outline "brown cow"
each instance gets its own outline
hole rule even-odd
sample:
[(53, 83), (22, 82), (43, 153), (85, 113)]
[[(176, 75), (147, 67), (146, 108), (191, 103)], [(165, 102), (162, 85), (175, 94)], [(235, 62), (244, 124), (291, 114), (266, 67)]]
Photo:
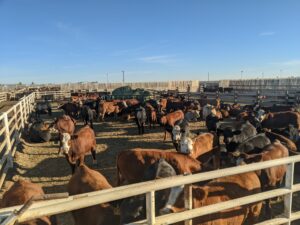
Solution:
[(70, 164), (72, 169), (72, 173), (74, 173), (76, 162), (79, 161), (79, 165), (80, 165), (84, 164), (84, 160), (85, 156), (88, 152), (91, 152), (93, 157), (93, 163), (95, 164), (97, 163), (96, 156), (96, 143), (95, 134), (93, 130), (88, 126), (84, 126), (86, 127), (83, 127), (73, 135), (71, 135), (67, 133), (63, 133), (63, 138), (62, 140), (63, 146), (62, 148), (65, 154), (67, 159)]
[(116, 114), (120, 112), (120, 111), (119, 107), (116, 102), (109, 102), (101, 101), (99, 105), (99, 110), (98, 108), (99, 116), (102, 119), (100, 120), (104, 120), (104, 118), (105, 114), (106, 114), (110, 115), (108, 114), (114, 113), (115, 117), (118, 115)]
[[(172, 132), (172, 130), (176, 122), (180, 120), (184, 119), (184, 114), (182, 110), (178, 110), (174, 112), (172, 112), (170, 113), (165, 116), (161, 117), (160, 122), (160, 123), (166, 127), (170, 127)], [(166, 140), (167, 133), (167, 129), (165, 130), (164, 141)]]
[(215, 170), (216, 169), (220, 167), (220, 154), (218, 146), (218, 136), (211, 133), (203, 133), (201, 134), (200, 134), (192, 140), (192, 139), (184, 135), (181, 139), (180, 144), (180, 152), (187, 154), (192, 157), (192, 158), (197, 159), (202, 162), (206, 162), (210, 157), (213, 157)]
[(139, 103), (140, 102), (136, 99), (129, 99), (125, 100), (125, 101), (128, 107), (131, 106), (138, 105)]
[[(202, 186), (194, 185), (192, 187), (193, 205), (193, 209), (226, 201), (254, 194), (261, 193), (261, 186), (260, 181), (255, 172), (249, 172), (243, 174), (235, 175), (216, 179)], [(230, 224), (235, 225), (250, 224), (254, 224), (258, 218), (263, 204), (260, 202), (237, 207), (212, 214), (199, 217), (193, 219), (193, 225), (226, 225)], [(177, 196), (171, 193), (167, 204), (165, 208), (161, 210), (161, 214), (165, 214), (171, 212), (179, 212), (185, 210), (184, 205), (183, 195), (181, 190), (181, 194), (177, 193)], [(175, 225), (183, 225), (185, 222), (180, 222)], [(170, 196), (175, 197), (175, 199), (171, 199)], [(180, 194), (180, 198), (176, 198), (179, 194)], [(176, 204), (168, 204), (168, 203), (175, 203)]]
[(125, 180), (129, 183), (141, 182), (145, 170), (149, 167), (149, 165), (153, 164), (162, 158), (166, 160), (169, 164), (171, 164), (176, 171), (177, 174), (192, 173), (199, 172), (201, 169), (201, 163), (195, 159), (189, 156), (175, 152), (168, 151), (155, 149), (147, 149), (135, 148), (137, 149), (128, 150), (120, 152), (117, 157), (118, 183), (118, 185), (123, 184)]
[(157, 121), (157, 116), (155, 108), (149, 103), (146, 103), (145, 110), (146, 108), (147, 121), (149, 125), (149, 127), (150, 129), (152, 125), (153, 128), (154, 126)]
[[(15, 182), (11, 188), (7, 191), (4, 194), (1, 203), (1, 208), (9, 207), (14, 206), (21, 205), (25, 203), (31, 199), (33, 197), (40, 197), (44, 195), (44, 192), (40, 186), (29, 181), (25, 180), (18, 180), (20, 181)], [(47, 216), (32, 220), (27, 222), (21, 223), (23, 225), (52, 225), (56, 224), (56, 219), (54, 216), (50, 217), (45, 217)]]
[(264, 115), (261, 117), (262, 119), (261, 123), (263, 128), (274, 129), (279, 128), (285, 128), (288, 126), (286, 125), (292, 124), (296, 129), (300, 130), (300, 114), (296, 112), (288, 111), (284, 112), (270, 113), (268, 113)]
[[(260, 154), (247, 155), (246, 153), (241, 154), (239, 161), (243, 163), (244, 162), (247, 164), (257, 162), (262, 162), (287, 157), (289, 156), (289, 152), (287, 148), (280, 143), (280, 141), (276, 140), (275, 142), (271, 144), (266, 146)], [(256, 172), (260, 178), (262, 188), (263, 192), (265, 190), (269, 190), (275, 188), (276, 186), (280, 186), (285, 176), (286, 170), (287, 170), (286, 165), (281, 165), (275, 167), (267, 168), (263, 170), (256, 171)], [(271, 216), (271, 210), (270, 199), (266, 200), (266, 211), (267, 215)]]
[[(68, 185), (68, 191), (70, 195), (74, 195), (81, 194), (89, 192), (103, 190), (112, 188), (112, 187), (104, 176), (98, 172), (91, 169), (84, 165), (80, 165), (76, 170), (76, 171), (71, 178)], [(108, 203), (104, 203), (102, 204), (93, 206), (73, 211), (72, 212), (73, 217), (76, 225), (111, 225), (118, 224), (119, 220), (114, 214), (112, 206)]]
[(162, 110), (166, 110), (167, 102), (168, 100), (166, 98), (162, 98), (161, 100), (160, 98), (160, 109)]
[(59, 134), (59, 138), (60, 144), (58, 154), (60, 154), (62, 146), (62, 143), (63, 133), (67, 133), (70, 135), (74, 134), (76, 122), (72, 117), (65, 115), (64, 115), (55, 120), (54, 124), (54, 128), (58, 130)]
[(293, 141), (286, 137), (282, 135), (269, 131), (266, 130), (265, 133), (266, 135), (272, 142), (276, 140), (276, 139), (280, 141), (283, 144), (290, 150), (295, 152), (297, 151), (297, 147), (295, 143)]

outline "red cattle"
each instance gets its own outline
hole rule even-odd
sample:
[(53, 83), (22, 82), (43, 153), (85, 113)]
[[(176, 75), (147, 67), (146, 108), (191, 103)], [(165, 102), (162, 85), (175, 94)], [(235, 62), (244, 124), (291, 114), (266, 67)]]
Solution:
[(147, 118), (147, 122), (148, 122), (150, 129), (152, 125), (153, 128), (154, 126), (157, 121), (157, 116), (155, 108), (149, 103), (146, 103), (145, 109), (146, 109)]
[(162, 158), (166, 160), (175, 169), (177, 174), (192, 173), (199, 172), (201, 169), (201, 163), (195, 159), (189, 156), (175, 152), (166, 151), (162, 150), (154, 149), (142, 149), (138, 148), (136, 149), (128, 150), (120, 152), (117, 157), (118, 183), (118, 185), (123, 184), (125, 180), (130, 183), (140, 182), (146, 169), (152, 164), (153, 164)]
[(300, 115), (298, 112), (286, 111), (287, 112), (268, 113), (262, 116), (262, 121), (261, 123), (263, 128), (273, 129), (282, 128), (286, 128), (289, 124), (293, 125), (296, 129), (300, 130)]
[(93, 163), (95, 164), (97, 163), (96, 156), (96, 143), (95, 134), (93, 130), (89, 126), (85, 126), (78, 131), (73, 135), (71, 135), (67, 133), (63, 133), (63, 138), (62, 140), (63, 146), (62, 148), (65, 154), (67, 159), (70, 164), (72, 169), (72, 173), (74, 173), (76, 162), (79, 161), (79, 165), (85, 164), (84, 163), (84, 159), (86, 154), (90, 152), (92, 153), (93, 159)]
[(115, 117), (116, 117), (120, 110), (118, 104), (117, 106), (117, 102), (109, 102), (101, 101), (99, 105), (99, 110), (98, 108), (99, 116), (102, 119), (100, 120), (104, 120), (104, 118), (105, 114), (106, 114), (110, 115), (108, 114), (114, 113)]
[(268, 138), (272, 141), (278, 140), (283, 144), (290, 150), (295, 152), (297, 151), (297, 147), (295, 143), (293, 141), (286, 137), (282, 135), (269, 131), (266, 130), (265, 133)]
[(218, 136), (211, 133), (202, 133), (193, 139), (183, 136), (180, 142), (180, 152), (188, 154), (193, 158), (197, 159), (202, 162), (206, 162), (209, 158), (213, 157), (215, 169), (219, 168), (220, 164), (220, 154), (218, 144)]
[[(231, 176), (216, 179), (203, 186), (192, 185), (193, 209), (226, 201), (247, 196), (250, 195), (260, 193), (261, 189), (260, 180), (254, 171), (247, 173)], [(195, 218), (193, 220), (194, 225), (226, 225), (230, 224), (235, 225), (250, 224), (254, 224), (258, 218), (262, 207), (262, 202), (240, 206), (208, 215)], [(175, 205), (169, 205), (160, 212), (164, 213), (185, 211), (184, 204), (183, 193), (175, 200)], [(180, 222), (175, 225), (183, 225), (185, 222)]]
[[(280, 141), (276, 140), (275, 142), (271, 144), (266, 146), (263, 150), (262, 153), (258, 154), (248, 155), (244, 153), (240, 156), (246, 164), (257, 162), (262, 162), (287, 157), (289, 156), (289, 152), (287, 148), (280, 143)], [(286, 170), (287, 170), (286, 165), (279, 165), (281, 166), (272, 167), (257, 171), (256, 172), (260, 178), (261, 182), (262, 190), (268, 190), (272, 189), (281, 184), (285, 176)], [(266, 209), (267, 215), (271, 216), (271, 209), (270, 200), (266, 200), (267, 204), (266, 205)]]
[(70, 135), (72, 135), (73, 134), (75, 130), (75, 126), (76, 122), (72, 117), (65, 115), (62, 116), (55, 120), (54, 124), (54, 128), (58, 130), (59, 134), (59, 138), (60, 142), (59, 150), (58, 154), (60, 154), (62, 146), (62, 143), (63, 133), (67, 133)]
[[(160, 122), (160, 123), (166, 127), (171, 127), (171, 132), (176, 122), (180, 120), (184, 119), (184, 114), (182, 110), (177, 110), (179, 111), (172, 112), (168, 114), (165, 116), (161, 117)], [(166, 140), (167, 132), (167, 130), (165, 130), (165, 133), (164, 140)]]
[[(21, 205), (25, 203), (31, 199), (33, 197), (40, 197), (44, 195), (44, 192), (40, 186), (29, 181), (25, 180), (19, 180), (7, 191), (4, 194), (1, 203), (1, 208), (9, 207), (14, 206)], [(54, 216), (50, 217), (45, 217), (47, 216), (32, 220), (27, 222), (21, 223), (23, 225), (52, 225), (56, 224), (56, 219)]]
[[(81, 194), (89, 192), (103, 190), (112, 188), (112, 187), (104, 176), (98, 172), (91, 169), (84, 165), (80, 165), (76, 170), (76, 171), (71, 178), (68, 185), (68, 191), (70, 195), (74, 195)], [(104, 203), (102, 204), (93, 206), (73, 211), (72, 212), (73, 217), (76, 225), (115, 225), (119, 224), (119, 219), (114, 215), (114, 211), (112, 206), (108, 203)]]

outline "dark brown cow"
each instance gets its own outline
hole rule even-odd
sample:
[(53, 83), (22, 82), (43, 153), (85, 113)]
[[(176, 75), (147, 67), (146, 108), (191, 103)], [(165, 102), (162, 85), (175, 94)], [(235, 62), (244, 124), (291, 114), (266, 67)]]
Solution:
[(101, 102), (100, 102), (98, 111), (99, 113), (99, 118), (100, 116), (101, 120), (104, 120), (105, 114), (106, 114), (110, 115), (108, 114), (114, 113), (115, 117), (118, 115), (116, 114), (120, 112), (119, 107), (116, 102), (107, 102), (103, 101)]
[(65, 114), (74, 118), (78, 116), (78, 114), (79, 108), (77, 104), (68, 102), (69, 103), (66, 103), (58, 107), (58, 109), (64, 109), (62, 110), (66, 113)]
[(284, 112), (270, 113), (268, 113), (262, 116), (262, 121), (261, 123), (263, 128), (274, 129), (286, 128), (288, 126), (286, 125), (292, 124), (296, 129), (300, 130), (300, 114), (296, 112), (288, 111)]
[(215, 170), (216, 169), (220, 167), (220, 154), (218, 146), (218, 136), (211, 133), (202, 133), (193, 139), (183, 136), (180, 142), (180, 152), (187, 154), (193, 158), (198, 160), (204, 163), (205, 162), (210, 158), (213, 157)]
[(93, 163), (95, 164), (97, 163), (96, 156), (96, 143), (95, 134), (93, 130), (89, 126), (85, 126), (78, 131), (73, 135), (71, 135), (67, 133), (63, 133), (63, 137), (62, 141), (63, 145), (62, 149), (66, 155), (66, 157), (71, 166), (72, 170), (72, 173), (74, 173), (76, 162), (79, 161), (79, 165), (85, 164), (84, 163), (84, 159), (86, 154), (90, 152), (92, 153), (93, 159)]
[(58, 154), (60, 154), (62, 146), (62, 143), (63, 133), (67, 133), (70, 135), (72, 135), (73, 134), (75, 130), (75, 126), (76, 122), (72, 117), (65, 115), (64, 115), (60, 117), (54, 122), (54, 128), (58, 130), (59, 134), (59, 139), (60, 143), (59, 150)]
[[(192, 185), (193, 206), (193, 209), (234, 199), (254, 194), (261, 193), (261, 185), (258, 176), (253, 172), (230, 176), (216, 179), (203, 186)], [(235, 225), (250, 224), (254, 224), (258, 218), (260, 214), (262, 206), (261, 202), (240, 206), (208, 215), (199, 217), (193, 219), (193, 225), (226, 225), (230, 224)], [(175, 202), (175, 204), (168, 204), (161, 212), (163, 215), (164, 213), (185, 211), (182, 191), (180, 197), (174, 200), (169, 198), (169, 202)], [(185, 222), (180, 222), (175, 225), (183, 225)]]
[[(71, 178), (68, 185), (68, 191), (70, 195), (74, 195), (81, 194), (89, 192), (103, 190), (112, 188), (112, 187), (104, 176), (98, 172), (91, 169), (84, 165), (80, 165), (76, 170), (76, 171)], [(73, 211), (72, 212), (73, 217), (76, 225), (118, 225), (119, 220), (114, 214), (113, 207), (108, 203), (104, 203), (102, 204), (93, 206)]]
[[(172, 130), (176, 122), (180, 120), (184, 119), (184, 114), (182, 110), (179, 110), (168, 114), (165, 116), (161, 117), (160, 122), (160, 123), (166, 127), (170, 127), (172, 132)], [(166, 140), (167, 132), (167, 130), (165, 130), (164, 142)]]
[[(1, 208), (9, 207), (14, 206), (21, 205), (28, 201), (33, 197), (40, 197), (44, 195), (44, 192), (41, 187), (36, 184), (29, 182), (31, 181), (23, 180), (19, 180), (7, 191), (4, 194), (1, 203)], [(44, 217), (29, 221), (28, 222), (20, 223), (22, 225), (52, 225), (56, 224), (56, 220), (54, 216), (50, 217)]]
[[(287, 148), (280, 143), (280, 141), (276, 140), (275, 142), (267, 146), (263, 149), (262, 153), (258, 154), (248, 155), (244, 153), (240, 156), (243, 161), (247, 164), (257, 162), (262, 162), (287, 157), (289, 156), (289, 152)], [(281, 165), (275, 167), (267, 168), (263, 170), (256, 171), (256, 172), (260, 178), (262, 188), (263, 192), (265, 190), (269, 190), (280, 186), (285, 176), (286, 171), (287, 169), (286, 165)], [(267, 215), (271, 216), (271, 209), (270, 200), (266, 200), (266, 211)]]
[(222, 118), (228, 118), (229, 116), (229, 112), (225, 109), (220, 109), (221, 115), (222, 113)]
[(126, 181), (130, 183), (140, 182), (146, 169), (152, 164), (153, 164), (162, 158), (166, 160), (175, 169), (177, 174), (192, 173), (199, 172), (201, 169), (201, 163), (195, 159), (189, 156), (175, 152), (168, 151), (155, 149), (144, 149), (138, 148), (136, 149), (128, 150), (120, 152), (117, 157), (118, 182), (118, 185), (122, 184)]

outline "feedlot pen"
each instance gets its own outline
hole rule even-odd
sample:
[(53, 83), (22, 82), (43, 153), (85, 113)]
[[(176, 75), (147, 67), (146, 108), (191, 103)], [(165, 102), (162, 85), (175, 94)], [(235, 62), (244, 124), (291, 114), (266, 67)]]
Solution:
[[(30, 143), (25, 135), (23, 135), (14, 158), (14, 168), (10, 169), (5, 183), (0, 194), (1, 196), (14, 182), (20, 178), (28, 179), (42, 186), (46, 194), (51, 193), (67, 192), (67, 185), (71, 176), (71, 170), (68, 163), (63, 155), (58, 155), (58, 142), (38, 143)], [(92, 156), (87, 156), (85, 162), (91, 168), (97, 170), (103, 174), (114, 187), (116, 183), (116, 157), (119, 152), (124, 150), (138, 147), (143, 148), (153, 148), (169, 150), (174, 150), (174, 149), (169, 137), (167, 142), (163, 142), (163, 129), (158, 125), (153, 129), (145, 128), (145, 135), (137, 135), (137, 128), (133, 120), (128, 122), (107, 118), (105, 122), (95, 122), (94, 126), (97, 142), (97, 166), (92, 166)], [(74, 224), (71, 214), (69, 212), (57, 215), (58, 224), (63, 225), (70, 225)], [(202, 122), (191, 123), (191, 129), (194, 134), (199, 130), (204, 131), (206, 130)], [(293, 211), (300, 211), (300, 198), (297, 193), (294, 193), (293, 204)], [(274, 215), (279, 215), (283, 213), (283, 203), (278, 201), (274, 205)], [(62, 112), (54, 110), (51, 118), (46, 115), (41, 116), (46, 120), (52, 120), (62, 114)], [(298, 174), (299, 168), (296, 162), (295, 169), (294, 183), (300, 183), (300, 177)], [(77, 124), (77, 129), (84, 125), (80, 120)], [(266, 219), (262, 209), (261, 216), (261, 221)], [(300, 221), (295, 221), (291, 224), (300, 224)]]

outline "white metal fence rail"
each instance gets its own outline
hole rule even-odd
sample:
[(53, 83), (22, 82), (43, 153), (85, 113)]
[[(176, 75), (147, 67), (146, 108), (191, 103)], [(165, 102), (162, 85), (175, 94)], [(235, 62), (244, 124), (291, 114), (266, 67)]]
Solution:
[[(294, 184), (293, 180), (294, 174), (294, 164), (300, 161), (300, 156), (293, 156), (285, 158), (236, 167), (224, 169), (192, 175), (172, 177), (158, 180), (129, 185), (72, 196), (64, 199), (44, 201), (35, 203), (17, 220), (21, 222), (44, 216), (57, 214), (116, 200), (138, 195), (142, 194), (146, 194), (146, 198), (147, 216), (146, 220), (133, 223), (131, 224), (145, 224), (149, 225), (158, 224), (170, 224), (181, 221), (186, 221), (185, 224), (191, 224), (191, 219), (197, 217), (218, 212), (238, 206), (252, 203), (279, 196), (284, 196), (284, 216), (263, 222), (259, 225), (272, 224), (289, 224), (293, 221), (300, 219), (300, 212), (292, 212), (292, 202), (293, 198), (292, 194), (300, 190), (300, 184)], [(202, 181), (263, 169), (281, 165), (288, 164), (285, 187), (270, 191), (260, 193), (228, 201), (206, 206), (199, 208), (191, 209), (191, 202), (192, 197), (190, 184)], [(155, 212), (155, 202), (154, 195), (156, 191), (181, 185), (185, 185), (185, 198), (186, 210), (184, 212), (174, 213), (156, 217)], [(19, 210), (22, 206), (17, 206), (13, 207), (0, 209), (0, 218), (4, 218), (10, 216), (14, 210)]]
[(0, 102), (6, 101), (7, 99), (7, 93), (5, 92), (0, 92)]
[(33, 109), (33, 104), (35, 100), (35, 94), (33, 93), (29, 95), (22, 98), (18, 103), (13, 106), (7, 111), (1, 114), (0, 115), (0, 154), (1, 158), (0, 163), (0, 189), (4, 182), (8, 169), (12, 167), (13, 161), (13, 157), (15, 153), (17, 145), (18, 144), (22, 129), (23, 129), (29, 114)]

